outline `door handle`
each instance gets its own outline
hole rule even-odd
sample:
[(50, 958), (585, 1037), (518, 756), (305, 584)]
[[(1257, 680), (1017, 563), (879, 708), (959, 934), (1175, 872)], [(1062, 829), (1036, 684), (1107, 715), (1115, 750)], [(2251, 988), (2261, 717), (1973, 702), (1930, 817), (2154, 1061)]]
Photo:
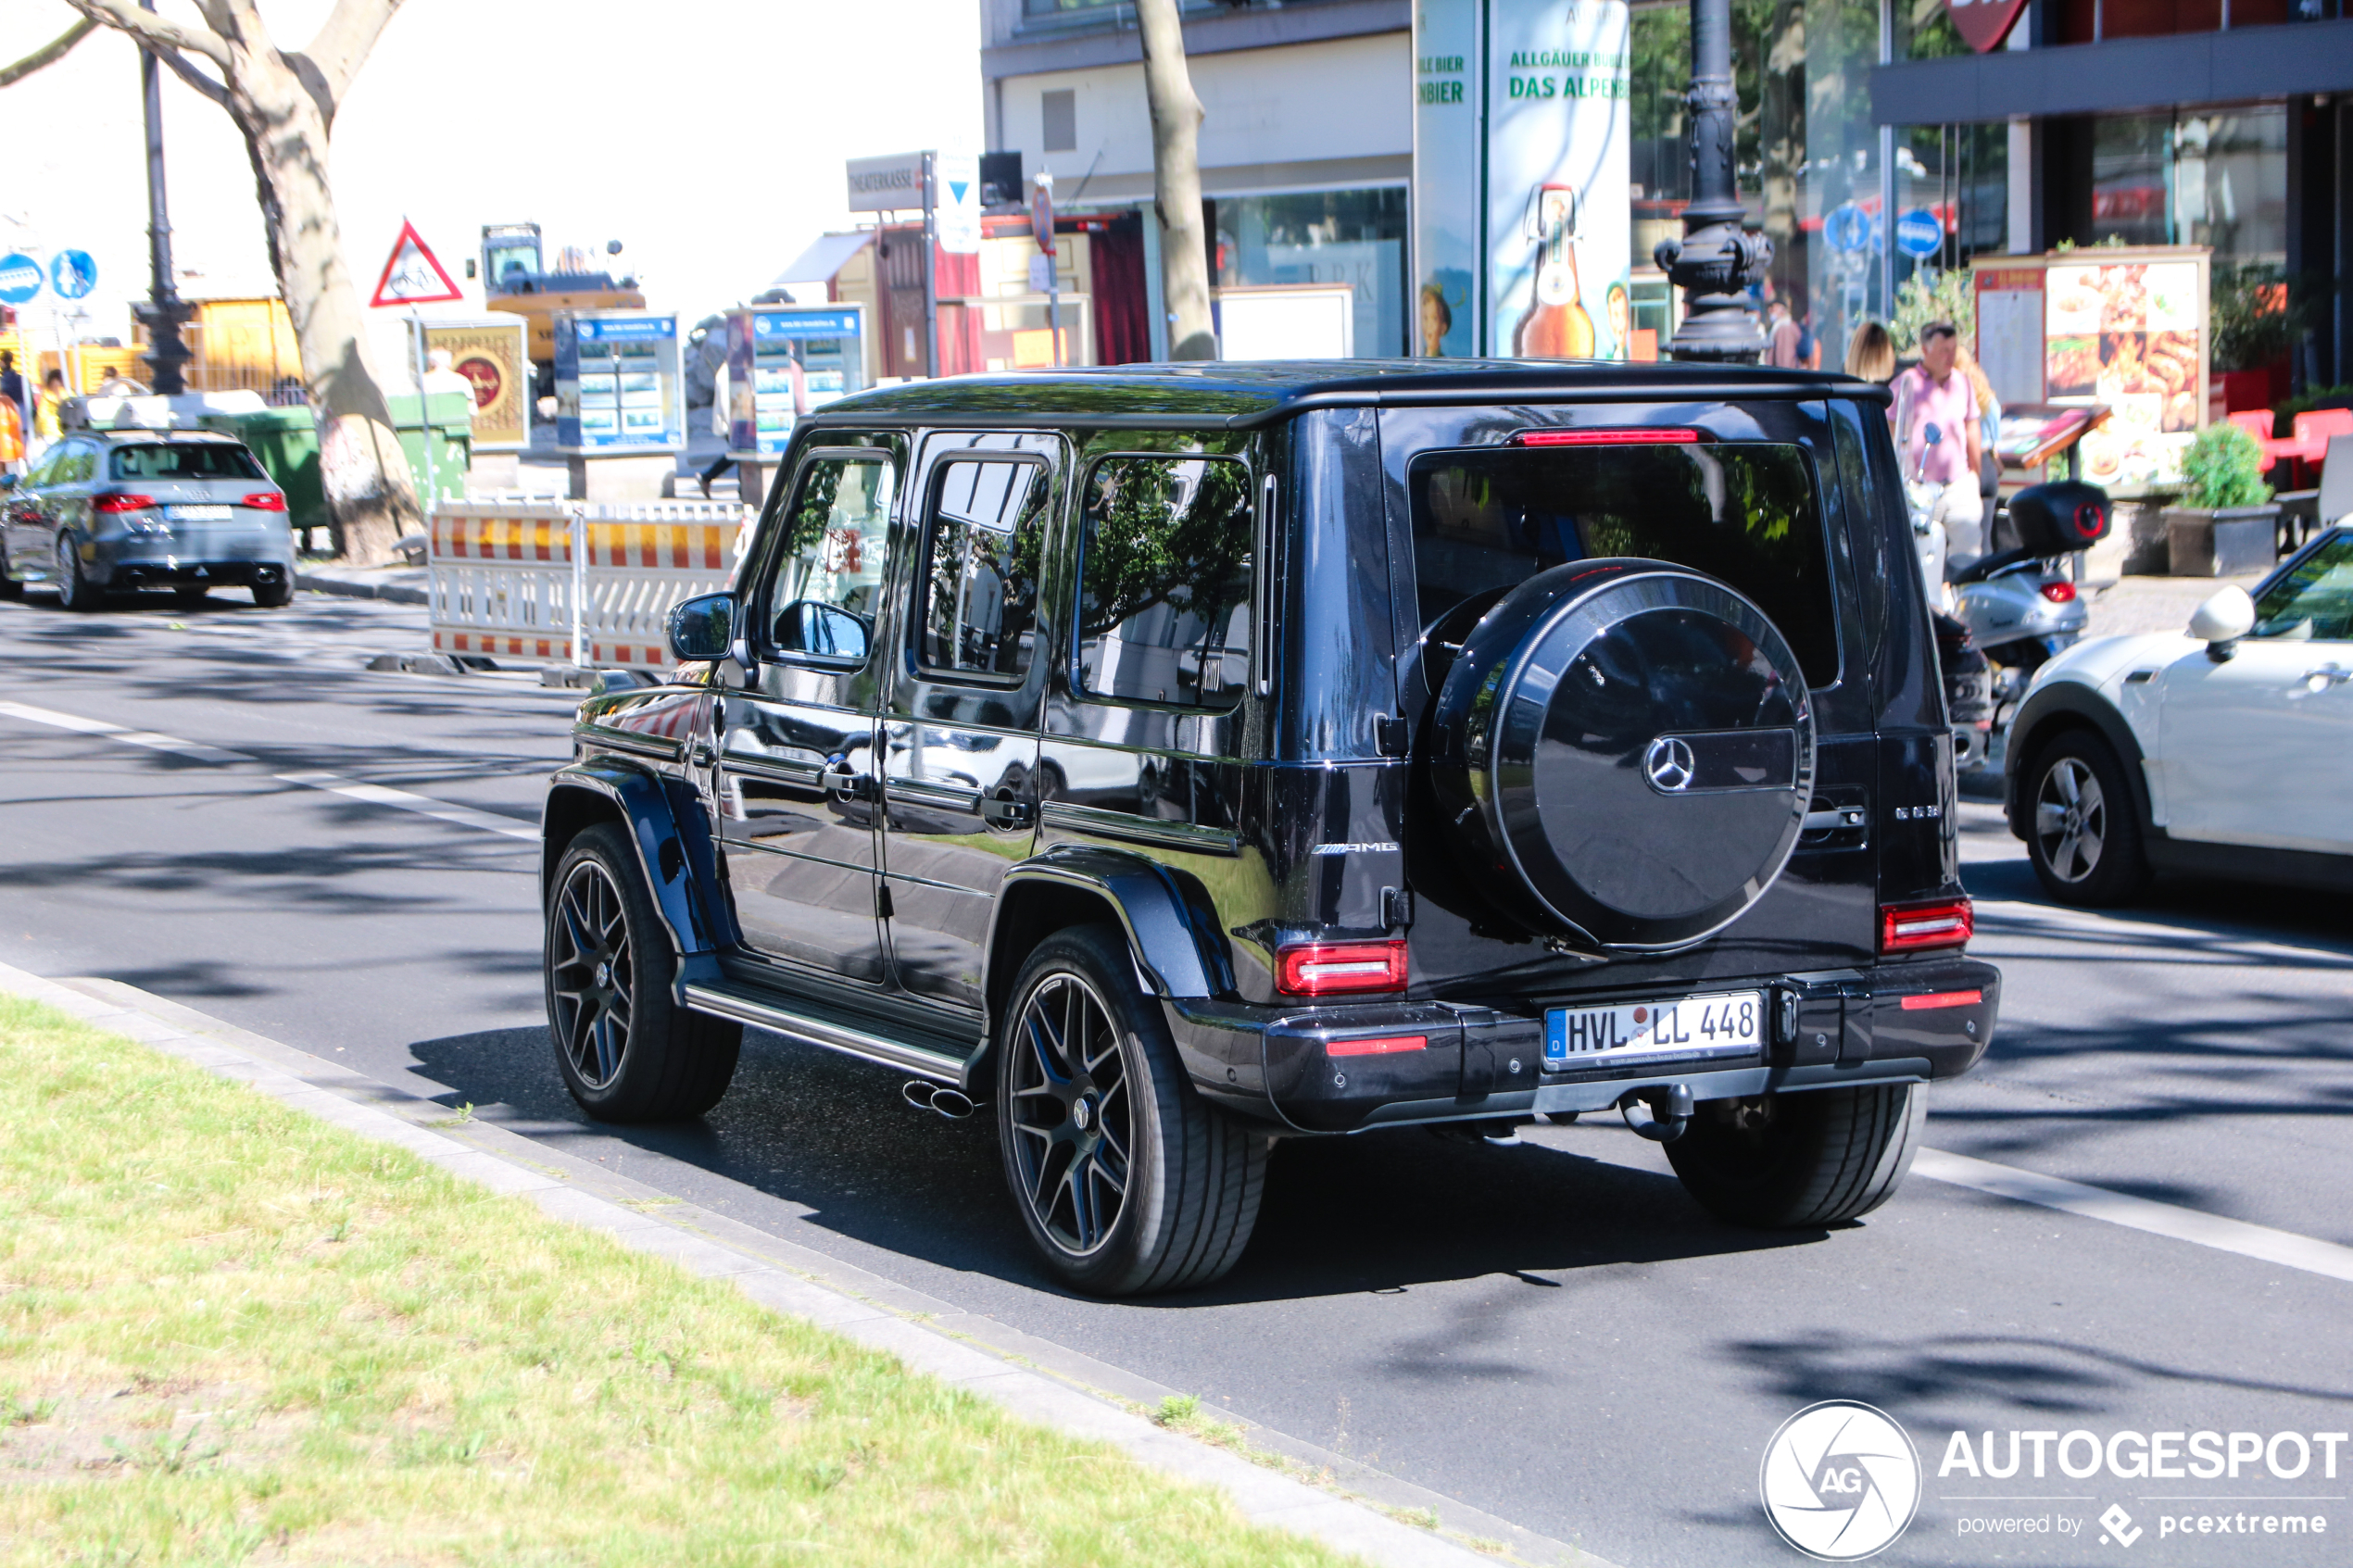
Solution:
[(871, 802), (876, 796), (875, 781), (869, 774), (849, 770), (840, 755), (830, 759), (819, 776), (820, 785), (831, 796), (855, 802)]
[(2353, 680), (2353, 671), (2332, 662), (2306, 671), (2298, 684), (2308, 692), (2317, 694), (2331, 686)]
[(1802, 832), (1808, 833), (1859, 829), (1867, 824), (1867, 809), (1860, 807), (1842, 807), (1827, 809), (1808, 811), (1802, 821)]
[(1026, 827), (1034, 823), (1036, 813), (1033, 804), (1026, 799), (1013, 798), (1003, 799), (985, 797), (980, 803), (980, 816), (988, 825), (998, 827)]

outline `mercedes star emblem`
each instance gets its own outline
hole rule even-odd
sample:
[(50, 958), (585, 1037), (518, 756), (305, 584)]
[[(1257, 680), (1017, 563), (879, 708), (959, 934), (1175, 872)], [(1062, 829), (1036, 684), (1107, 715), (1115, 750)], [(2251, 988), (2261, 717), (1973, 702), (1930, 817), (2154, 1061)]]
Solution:
[(1677, 737), (1661, 735), (1651, 742), (1644, 756), (1643, 768), (1649, 783), (1663, 793), (1679, 793), (1688, 789), (1695, 775), (1695, 759), (1688, 742)]

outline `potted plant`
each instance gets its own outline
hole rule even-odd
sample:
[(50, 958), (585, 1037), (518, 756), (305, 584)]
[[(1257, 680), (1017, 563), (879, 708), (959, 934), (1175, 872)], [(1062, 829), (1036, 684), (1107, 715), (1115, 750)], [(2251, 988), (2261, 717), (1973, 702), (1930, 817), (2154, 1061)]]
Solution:
[(2271, 502), (2272, 491), (2263, 478), (2263, 451), (2254, 437), (2237, 425), (2218, 422), (2200, 431), (2188, 446), (2182, 464), (2185, 487), (2179, 503), (2165, 510), (2171, 575), (2225, 576), (2268, 569), (2275, 559), (2277, 506)]

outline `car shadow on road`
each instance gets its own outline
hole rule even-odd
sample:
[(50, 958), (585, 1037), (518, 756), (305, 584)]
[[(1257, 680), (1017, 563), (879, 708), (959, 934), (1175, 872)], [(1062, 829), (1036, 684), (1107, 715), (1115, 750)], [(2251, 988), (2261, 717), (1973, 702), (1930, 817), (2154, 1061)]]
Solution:
[[(1276, 1147), (1255, 1236), (1236, 1271), (1209, 1289), (1145, 1298), (1135, 1305), (1184, 1307), (1381, 1291), (1447, 1280), (1506, 1274), (1535, 1289), (1559, 1288), (1563, 1272), (1802, 1246), (1824, 1239), (1826, 1231), (1749, 1232), (1718, 1223), (1690, 1200), (1674, 1179), (1530, 1143), (1496, 1148), (1403, 1129), (1353, 1137), (1287, 1140)], [(954, 1123), (899, 1098), (900, 1074), (748, 1030), (739, 1073), (727, 1098), (704, 1120), (669, 1126), (623, 1127), (588, 1123), (562, 1086), (544, 1029), (524, 1028), (451, 1036), (412, 1044), (422, 1073), (480, 1107), (505, 1106), (554, 1146), (566, 1140), (546, 1123), (569, 1124), (741, 1184), (801, 1210), (806, 1223), (889, 1253), (1056, 1294), (1068, 1294), (1038, 1265), (1006, 1185), (988, 1112)]]

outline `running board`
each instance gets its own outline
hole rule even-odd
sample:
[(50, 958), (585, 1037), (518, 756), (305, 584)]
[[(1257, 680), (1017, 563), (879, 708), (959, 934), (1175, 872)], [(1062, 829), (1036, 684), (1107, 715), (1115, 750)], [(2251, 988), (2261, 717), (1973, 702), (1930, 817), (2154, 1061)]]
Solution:
[(693, 1010), (763, 1028), (795, 1040), (962, 1087), (966, 1062), (952, 1055), (873, 1035), (855, 1028), (782, 1009), (736, 994), (689, 983), (685, 988), (686, 1003)]

